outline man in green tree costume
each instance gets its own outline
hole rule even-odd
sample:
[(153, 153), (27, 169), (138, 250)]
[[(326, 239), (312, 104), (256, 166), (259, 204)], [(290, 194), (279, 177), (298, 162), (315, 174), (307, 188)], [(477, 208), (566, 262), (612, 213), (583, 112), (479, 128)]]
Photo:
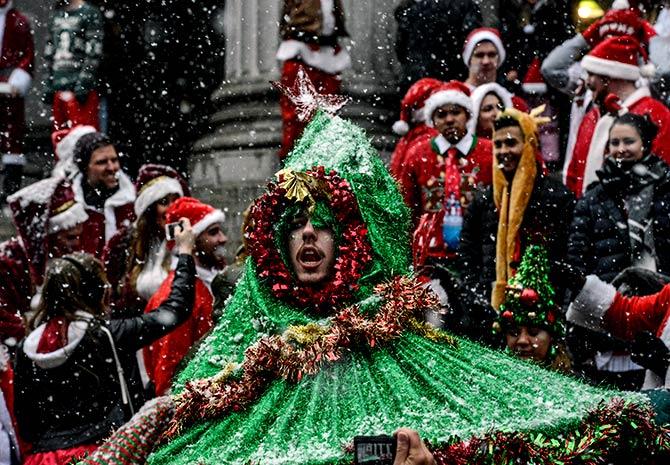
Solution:
[[(424, 311), (438, 306), (436, 297), (410, 276), (409, 215), (396, 186), (360, 127), (313, 107), (333, 104), (322, 96), (304, 92), (294, 97), (314, 114), (301, 139), (267, 192), (254, 203), (245, 235), (250, 256), (245, 272), (217, 325), (173, 383), (174, 413), (167, 406), (171, 401), (161, 400), (87, 460), (92, 463), (135, 463), (146, 447), (137, 438), (159, 438), (148, 464), (323, 464), (350, 463), (353, 436), (391, 433), (401, 425), (415, 429), (428, 441), (437, 464), (517, 463), (662, 463), (669, 436), (649, 422), (651, 415), (643, 397), (591, 387), (536, 365), (432, 329), (421, 321)], [(168, 426), (157, 433), (155, 426), (168, 419)]]

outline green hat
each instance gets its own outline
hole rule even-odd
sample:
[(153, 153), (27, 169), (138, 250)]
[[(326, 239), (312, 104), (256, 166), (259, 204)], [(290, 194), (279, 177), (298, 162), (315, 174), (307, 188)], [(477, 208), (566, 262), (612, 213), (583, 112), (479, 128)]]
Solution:
[(511, 278), (505, 291), (505, 302), (500, 306), (498, 319), (494, 324), (494, 330), (506, 330), (511, 327), (527, 326), (543, 328), (555, 336), (562, 336), (565, 330), (555, 298), (555, 291), (549, 280), (550, 267), (546, 249), (539, 245), (531, 245), (525, 250), (517, 273)]

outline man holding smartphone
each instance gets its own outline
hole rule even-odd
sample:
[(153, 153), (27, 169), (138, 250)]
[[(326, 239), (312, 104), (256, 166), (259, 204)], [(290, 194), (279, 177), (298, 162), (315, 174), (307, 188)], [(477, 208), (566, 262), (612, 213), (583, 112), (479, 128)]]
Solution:
[[(208, 332), (212, 325), (213, 296), (211, 290), (211, 283), (215, 276), (222, 271), (225, 265), (224, 257), (227, 238), (223, 230), (224, 212), (190, 197), (181, 197), (171, 204), (166, 213), (166, 234), (170, 230), (177, 234), (181, 227), (180, 218), (189, 218), (197, 239), (194, 252), (197, 276), (193, 310), (187, 322), (181, 325), (175, 330), (144, 349), (144, 361), (149, 379), (154, 384), (156, 395), (162, 395), (170, 388), (172, 378), (179, 363), (193, 345)], [(174, 277), (174, 268), (148, 303), (144, 312), (149, 312), (160, 305), (169, 295)], [(168, 248), (175, 244), (168, 239)]]

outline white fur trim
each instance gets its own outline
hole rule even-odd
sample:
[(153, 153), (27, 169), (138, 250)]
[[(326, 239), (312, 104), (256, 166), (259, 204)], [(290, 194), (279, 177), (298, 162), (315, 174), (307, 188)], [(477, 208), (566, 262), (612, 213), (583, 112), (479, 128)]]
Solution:
[(89, 218), (84, 207), (81, 203), (76, 203), (66, 210), (49, 219), (48, 228), (48, 234), (52, 234), (69, 229), (79, 224), (83, 223)]
[(316, 50), (312, 50), (306, 43), (295, 40), (286, 40), (281, 42), (275, 57), (282, 62), (291, 59), (300, 59), (309, 65), (331, 74), (338, 74), (351, 66), (351, 58), (345, 47), (341, 47), (336, 54), (334, 47), (330, 46), (321, 46)]
[(582, 68), (591, 73), (605, 76), (617, 79), (632, 81), (637, 81), (640, 77), (640, 68), (637, 66), (587, 55), (581, 61)]
[(426, 124), (431, 127), (434, 127), (432, 116), (435, 110), (441, 106), (449, 104), (458, 105), (466, 109), (469, 115), (469, 119), (472, 118), (473, 112), (473, 107), (471, 98), (462, 92), (454, 90), (438, 91), (430, 97), (426, 102), (424, 106), (424, 119)]
[(179, 196), (183, 196), (183, 190), (181, 184), (174, 178), (167, 176), (163, 176), (164, 179), (162, 179), (142, 190), (140, 192), (135, 201), (134, 210), (138, 218), (144, 213), (149, 206), (166, 196), (170, 194), (178, 194)]
[(544, 83), (524, 83), (522, 84), (522, 88), (526, 93), (533, 94), (543, 94), (547, 92), (547, 85)]
[(471, 57), (476, 45), (484, 41), (491, 41), (498, 50), (499, 58), (498, 66), (502, 65), (506, 57), (506, 50), (499, 36), (491, 31), (482, 31), (473, 35), (466, 43), (463, 50), (463, 61), (468, 68)]
[(651, 78), (655, 76), (656, 72), (656, 67), (654, 63), (649, 62), (639, 67), (641, 68), (640, 69), (640, 75), (645, 78)]
[(612, 285), (601, 280), (596, 275), (588, 275), (584, 286), (572, 303), (570, 305), (566, 317), (568, 321), (595, 331), (605, 332), (602, 319), (616, 297), (616, 289)]
[(402, 136), (408, 133), (409, 131), (409, 127), (408, 123), (402, 120), (398, 120), (393, 124), (392, 128), (394, 133)]
[(38, 353), (37, 349), (39, 342), (47, 324), (43, 323), (27, 336), (23, 345), (23, 349), (28, 358), (32, 360), (37, 366), (43, 369), (55, 368), (65, 363), (74, 350), (84, 337), (89, 325), (89, 321), (94, 318), (91, 314), (81, 311), (77, 311), (76, 314), (79, 319), (71, 322), (68, 326), (67, 344), (63, 347), (53, 352), (47, 353)]
[(610, 9), (618, 10), (622, 10), (630, 8), (630, 6), (628, 0), (615, 0), (612, 5)]
[(16, 88), (20, 96), (23, 97), (27, 94), (32, 84), (32, 76), (27, 72), (21, 68), (15, 68), (10, 75), (8, 81), (7, 81), (12, 87)]
[(491, 93), (495, 94), (501, 100), (504, 107), (507, 108), (513, 108), (512, 94), (509, 91), (499, 84), (493, 82), (491, 83), (483, 84), (475, 88), (472, 92), (470, 97), (472, 102), (473, 114), (468, 123), (468, 127), (471, 132), (475, 133), (482, 102), (485, 96)]
[(214, 224), (219, 223), (223, 223), (225, 220), (225, 215), (222, 210), (216, 209), (208, 214), (204, 217), (198, 222), (192, 226), (193, 231), (196, 237), (203, 232), (209, 227)]
[(87, 125), (81, 125), (73, 128), (61, 141), (56, 144), (55, 151), (59, 164), (68, 160), (72, 159), (74, 147), (78, 141), (83, 135), (96, 132), (95, 127)]
[(27, 163), (23, 154), (11, 153), (7, 153), (2, 155), (2, 163), (5, 165), (13, 164), (11, 165), (19, 165), (23, 166)]
[[(105, 218), (105, 243), (119, 230), (116, 221), (115, 208), (130, 203), (134, 203), (136, 194), (134, 186), (129, 177), (121, 170), (118, 171), (119, 181), (119, 190), (106, 200), (103, 213)], [(83, 193), (82, 182), (86, 182), (83, 175), (80, 171), (74, 179), (72, 185), (76, 201), (84, 205), (85, 207), (94, 210), (92, 206), (86, 204)]]

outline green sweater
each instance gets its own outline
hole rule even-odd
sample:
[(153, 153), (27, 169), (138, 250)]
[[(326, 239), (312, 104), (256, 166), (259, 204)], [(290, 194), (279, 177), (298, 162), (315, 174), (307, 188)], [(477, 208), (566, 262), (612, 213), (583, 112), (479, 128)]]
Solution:
[(48, 39), (45, 51), (45, 59), (47, 70), (46, 88), (48, 93), (52, 93), (56, 91), (70, 90), (81, 96), (96, 88), (98, 76), (98, 70), (103, 50), (103, 17), (101, 12), (97, 7), (84, 3), (80, 8), (70, 11), (63, 9), (56, 9), (50, 25)]

